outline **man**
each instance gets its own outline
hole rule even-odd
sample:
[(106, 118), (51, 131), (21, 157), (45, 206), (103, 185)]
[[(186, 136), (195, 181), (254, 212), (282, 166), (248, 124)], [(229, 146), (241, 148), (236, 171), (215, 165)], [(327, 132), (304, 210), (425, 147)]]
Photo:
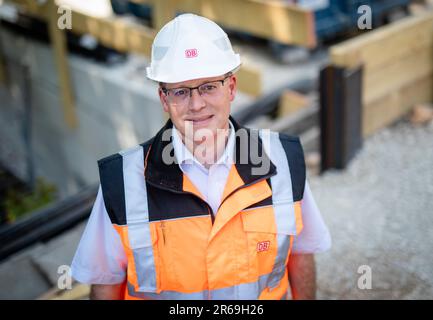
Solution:
[(72, 263), (72, 274), (77, 281), (92, 284), (91, 299), (285, 299), (290, 288), (294, 299), (315, 299), (315, 268), (313, 254), (330, 248), (330, 238), (307, 184), (302, 148), (297, 138), (266, 131), (245, 130), (230, 117), (230, 106), (236, 95), (236, 71), (240, 65), (240, 56), (233, 52), (229, 39), (220, 27), (208, 19), (190, 14), (179, 16), (163, 27), (155, 38), (152, 49), (152, 61), (147, 73), (149, 78), (159, 83), (159, 95), (163, 109), (169, 114), (170, 120), (152, 139), (138, 146), (98, 161), (101, 185), (87, 226)]

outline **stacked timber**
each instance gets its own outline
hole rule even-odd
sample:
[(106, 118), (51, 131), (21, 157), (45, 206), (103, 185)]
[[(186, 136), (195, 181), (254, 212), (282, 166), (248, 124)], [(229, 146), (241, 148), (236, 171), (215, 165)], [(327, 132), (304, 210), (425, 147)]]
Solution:
[(371, 32), (335, 46), (330, 49), (330, 58), (333, 65), (346, 68), (352, 68), (362, 65), (363, 69), (362, 90), (362, 121), (363, 125), (362, 132), (364, 136), (369, 135), (393, 122), (409, 111), (413, 105), (433, 101), (433, 12), (428, 12), (406, 18)]

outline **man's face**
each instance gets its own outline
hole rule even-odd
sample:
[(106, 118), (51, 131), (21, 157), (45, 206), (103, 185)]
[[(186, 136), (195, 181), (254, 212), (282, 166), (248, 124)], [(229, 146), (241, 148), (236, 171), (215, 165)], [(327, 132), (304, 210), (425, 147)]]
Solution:
[[(164, 111), (168, 112), (172, 121), (184, 138), (187, 126), (192, 126), (194, 133), (200, 129), (209, 129), (215, 137), (217, 129), (227, 129), (231, 103), (234, 99), (236, 92), (236, 78), (233, 74), (225, 79), (224, 83), (220, 86), (215, 93), (209, 94), (204, 93), (200, 95), (197, 89), (191, 90), (191, 96), (186, 99), (183, 103), (173, 103), (173, 99), (166, 95), (160, 87), (159, 91), (159, 95)], [(224, 79), (225, 76), (204, 78), (175, 83), (165, 84), (163, 87), (169, 90), (179, 88), (191, 88), (200, 86), (207, 83)], [(173, 90), (171, 90), (168, 95), (172, 94)]]

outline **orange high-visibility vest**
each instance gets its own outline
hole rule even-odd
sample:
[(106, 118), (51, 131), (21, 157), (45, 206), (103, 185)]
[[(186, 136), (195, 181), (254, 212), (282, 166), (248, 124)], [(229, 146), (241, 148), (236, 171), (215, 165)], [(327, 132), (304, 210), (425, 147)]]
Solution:
[(252, 150), (242, 151), (245, 147), (236, 134), (236, 158), (228, 176), (221, 203), (214, 220), (211, 208), (176, 163), (164, 163), (163, 157), (172, 141), (163, 138), (163, 133), (173, 125), (170, 120), (153, 139), (132, 149), (104, 158), (98, 162), (104, 202), (113, 226), (120, 235), (128, 260), (125, 299), (283, 299), (287, 297), (288, 289), (287, 265), (294, 236), (302, 230), (301, 205), (305, 182), (305, 164), (302, 148), (298, 138), (262, 130), (258, 131), (246, 130), (230, 118), (237, 133), (243, 130), (262, 152), (261, 159), (270, 160), (267, 170), (262, 170)]

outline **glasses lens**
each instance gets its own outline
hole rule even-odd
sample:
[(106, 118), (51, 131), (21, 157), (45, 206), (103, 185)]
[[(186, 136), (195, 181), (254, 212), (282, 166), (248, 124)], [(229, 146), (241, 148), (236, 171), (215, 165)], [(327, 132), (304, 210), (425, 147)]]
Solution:
[(168, 92), (169, 101), (174, 104), (181, 104), (186, 102), (190, 95), (190, 89), (188, 88), (172, 88), (174, 89), (170, 89), (166, 92)]
[(201, 95), (212, 95), (218, 92), (221, 87), (221, 82), (217, 81), (216, 82), (212, 82), (206, 83), (202, 85), (198, 88)]

